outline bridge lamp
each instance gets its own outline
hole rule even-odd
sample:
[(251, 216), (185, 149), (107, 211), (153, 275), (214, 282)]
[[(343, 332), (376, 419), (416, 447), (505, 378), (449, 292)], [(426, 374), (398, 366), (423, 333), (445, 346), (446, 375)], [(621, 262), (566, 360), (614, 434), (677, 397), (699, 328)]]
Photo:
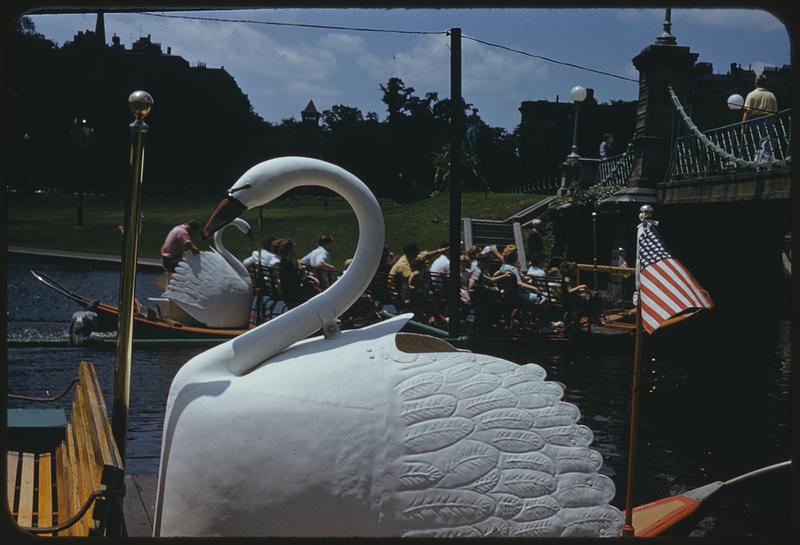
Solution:
[(581, 158), (578, 152), (577, 140), (579, 107), (581, 102), (585, 100), (587, 95), (587, 91), (585, 87), (578, 85), (571, 88), (570, 95), (575, 104), (575, 114), (574, 118), (573, 141), (571, 151), (567, 158), (568, 161), (575, 161)]
[(744, 106), (744, 100), (742, 96), (738, 94), (733, 94), (728, 97), (727, 102), (729, 109), (734, 110), (741, 110)]

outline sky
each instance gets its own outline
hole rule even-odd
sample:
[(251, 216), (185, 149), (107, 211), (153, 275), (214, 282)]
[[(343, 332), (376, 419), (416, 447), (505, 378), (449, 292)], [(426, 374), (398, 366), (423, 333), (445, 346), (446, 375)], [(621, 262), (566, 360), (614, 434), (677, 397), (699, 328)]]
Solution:
[[(311, 98), (320, 112), (338, 103), (359, 108), (365, 115), (372, 110), (384, 121), (387, 107), (381, 101), (380, 86), (396, 75), (420, 97), (431, 91), (446, 99), (450, 93), (450, 37), (445, 35), (395, 34), (276, 26), (241, 22), (223, 22), (157, 17), (140, 13), (105, 13), (106, 42), (116, 33), (127, 48), (140, 36), (146, 36), (195, 65), (198, 61), (214, 68), (224, 67), (248, 96), (256, 112), (273, 124), (290, 117), (297, 119)], [(664, 9), (503, 9), (313, 9), (150, 12), (214, 18), (440, 32), (458, 26), (465, 35), (533, 54), (639, 80), (631, 59), (661, 34)], [(520, 121), (519, 104), (526, 100), (569, 100), (570, 89), (576, 85), (593, 88), (597, 101), (634, 100), (638, 98), (638, 83), (561, 65), (464, 39), (462, 43), (462, 94), (488, 124), (512, 131)], [(712, 62), (716, 73), (727, 73), (732, 62), (760, 71), (763, 67), (790, 64), (790, 37), (781, 21), (766, 11), (737, 9), (672, 9), (672, 32), (678, 43), (699, 54), (698, 62)], [(60, 45), (71, 40), (78, 30), (94, 30), (95, 14), (31, 14), (37, 30)]]

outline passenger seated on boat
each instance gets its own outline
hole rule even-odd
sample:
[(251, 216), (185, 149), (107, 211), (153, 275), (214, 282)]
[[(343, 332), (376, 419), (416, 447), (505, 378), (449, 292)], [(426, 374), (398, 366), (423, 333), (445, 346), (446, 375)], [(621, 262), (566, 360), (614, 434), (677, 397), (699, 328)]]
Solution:
[(416, 257), (426, 261), (446, 251), (446, 248), (442, 248), (432, 251), (421, 251), (415, 242), (410, 242), (404, 246), (403, 255), (394, 263), (389, 272), (387, 280), (388, 288), (391, 291), (401, 292), (402, 285), (406, 282), (412, 270), (410, 265)]
[[(270, 236), (262, 240), (262, 243), (260, 253), (260, 261), (262, 268), (265, 268), (278, 265), (280, 261), (280, 257), (273, 252), (273, 245), (276, 239)], [(250, 270), (257, 270), (259, 263), (259, 249), (257, 248), (252, 253), (252, 254), (243, 260), (243, 264)]]
[(563, 320), (567, 328), (572, 328), (579, 327), (584, 321), (593, 322), (597, 321), (598, 312), (597, 307), (598, 302), (586, 284), (573, 285), (577, 270), (574, 265), (564, 260), (560, 267), (560, 273), (565, 303), (565, 311)]
[(466, 255), (469, 259), (469, 268), (470, 272), (474, 271), (478, 266), (478, 259), (481, 254), (481, 250), (479, 246), (473, 244), (470, 248), (466, 250)]
[(301, 304), (317, 293), (314, 280), (306, 275), (302, 275), (292, 258), (294, 257), (294, 243), (288, 239), (284, 239), (280, 241), (278, 248), (278, 254), (281, 259), (279, 265), (279, 279), (280, 289), (283, 300), (287, 307), (291, 309)]
[(471, 266), (472, 261), (468, 255), (460, 255), (460, 261), (461, 265), (460, 272), (460, 299), (462, 303), (468, 305), (472, 303), (469, 291), (469, 281), (472, 273)]
[(502, 297), (501, 290), (501, 282), (513, 275), (509, 272), (498, 270), (501, 263), (493, 258), (493, 254), (480, 254), (477, 265), (470, 275), (468, 287), (475, 312), (475, 324), (480, 328), (494, 322), (495, 317), (499, 319), (499, 303)]
[(503, 259), (503, 263), (500, 268), (500, 272), (510, 272), (516, 279), (517, 284), (516, 295), (515, 295), (517, 302), (523, 305), (540, 305), (545, 303), (546, 299), (535, 286), (524, 281), (516, 265), (518, 261), (518, 252), (515, 245), (511, 244), (505, 247), (502, 254)]
[(544, 263), (544, 254), (538, 254), (531, 257), (530, 262), (531, 264), (527, 271), (527, 276), (545, 277), (546, 273), (543, 267)]
[[(435, 258), (431, 264), (431, 274), (445, 275), (445, 276), (450, 274), (450, 258), (446, 252)], [(446, 250), (450, 250), (450, 242), (443, 242), (438, 246)]]
[(383, 250), (380, 262), (377, 269), (376, 274), (388, 275), (392, 267), (397, 260), (397, 256), (392, 252), (390, 250), (389, 246), (385, 244)]
[(318, 246), (303, 257), (300, 261), (301, 266), (309, 267), (319, 283), (321, 289), (327, 289), (334, 279), (330, 273), (336, 270), (331, 260), (331, 253), (333, 245), (333, 238), (329, 235), (321, 234), (318, 240)]
[(431, 290), (426, 261), (420, 258), (415, 258), (411, 264), (411, 272), (401, 291), (405, 304), (415, 313), (415, 318), (419, 321), (426, 321), (429, 323), (434, 323), (438, 314), (433, 307), (433, 301), (431, 297)]

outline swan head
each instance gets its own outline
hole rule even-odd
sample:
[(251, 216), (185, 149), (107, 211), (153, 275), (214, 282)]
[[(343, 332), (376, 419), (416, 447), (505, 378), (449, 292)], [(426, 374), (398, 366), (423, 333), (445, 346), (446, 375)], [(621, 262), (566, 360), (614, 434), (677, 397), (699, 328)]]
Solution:
[(246, 171), (226, 192), (225, 196), (212, 213), (202, 231), (203, 237), (206, 238), (243, 214), (246, 210), (267, 204), (296, 185), (313, 185), (322, 178), (326, 178), (325, 173), (330, 174), (331, 170), (339, 168), (322, 161), (304, 157), (282, 157), (260, 163)]
[(231, 224), (253, 241), (255, 240), (254, 234), (252, 229), (248, 222), (241, 218), (237, 217), (230, 222)]
[(202, 230), (202, 235), (205, 240), (210, 236), (242, 215), (248, 208), (237, 199), (233, 195), (229, 189), (225, 196), (212, 213)]

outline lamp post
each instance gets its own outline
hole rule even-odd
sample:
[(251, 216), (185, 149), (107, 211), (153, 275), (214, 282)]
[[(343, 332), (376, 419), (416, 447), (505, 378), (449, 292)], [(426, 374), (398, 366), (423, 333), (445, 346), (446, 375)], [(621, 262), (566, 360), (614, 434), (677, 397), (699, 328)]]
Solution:
[(567, 156), (567, 160), (571, 162), (577, 162), (580, 158), (578, 151), (577, 140), (579, 111), (580, 105), (585, 99), (587, 95), (587, 90), (583, 86), (577, 85), (572, 88), (570, 92), (571, 97), (575, 103), (575, 113), (574, 118), (573, 139), (571, 153)]
[(86, 187), (86, 181), (90, 164), (90, 158), (94, 141), (94, 131), (85, 118), (74, 118), (72, 131), (71, 132), (72, 142), (77, 159), (77, 181), (76, 194), (77, 200), (76, 227), (83, 227), (83, 195)]
[(592, 230), (593, 252), (593, 263), (594, 267), (593, 278), (593, 287), (596, 293), (598, 289), (597, 268), (598, 264), (597, 251), (597, 230), (596, 226), (597, 214), (594, 210), (591, 215), (592, 215)]
[(738, 94), (731, 94), (727, 100), (727, 104), (729, 109), (734, 111), (741, 110), (744, 106), (744, 100), (742, 96)]
[[(730, 110), (734, 112), (738, 112), (744, 108), (744, 100), (742, 96), (738, 94), (731, 94), (727, 100), (727, 105)], [(741, 126), (741, 130), (739, 132), (733, 131), (735, 138), (735, 144), (736, 148), (733, 152), (737, 154), (741, 151), (741, 139), (743, 138), (744, 126)], [(735, 161), (729, 161), (726, 167), (733, 168), (737, 167)]]

